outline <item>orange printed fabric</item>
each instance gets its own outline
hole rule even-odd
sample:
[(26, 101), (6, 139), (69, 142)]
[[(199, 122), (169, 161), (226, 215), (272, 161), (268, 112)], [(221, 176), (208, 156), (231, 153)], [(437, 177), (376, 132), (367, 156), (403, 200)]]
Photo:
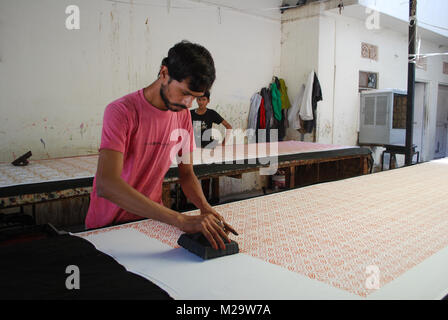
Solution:
[[(375, 290), (366, 288), (366, 268), (374, 266), (379, 270), (381, 287), (387, 284), (441, 250), (448, 246), (448, 159), (415, 166), (333, 182), (222, 205), (214, 207), (240, 233), (238, 237), (230, 236), (240, 245), (240, 252), (347, 291), (365, 298)], [(182, 233), (174, 227), (150, 220), (91, 232), (85, 235), (123, 228), (133, 228), (172, 247), (178, 247), (177, 240)], [(197, 210), (187, 214), (198, 214)]]

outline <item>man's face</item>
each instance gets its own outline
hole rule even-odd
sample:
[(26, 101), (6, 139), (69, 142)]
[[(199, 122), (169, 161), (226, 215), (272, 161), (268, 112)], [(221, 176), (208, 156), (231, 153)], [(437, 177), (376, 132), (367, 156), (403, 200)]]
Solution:
[(203, 96), (204, 97), (198, 97), (196, 100), (199, 107), (200, 108), (204, 108), (208, 105), (209, 101), (209, 99), (208, 98)]
[(188, 87), (188, 80), (184, 80), (180, 82), (170, 78), (167, 84), (162, 84), (160, 90), (160, 95), (166, 106), (168, 110), (175, 112), (181, 111), (185, 109), (191, 108), (193, 100), (198, 97), (201, 97), (205, 92), (199, 92), (191, 91)]

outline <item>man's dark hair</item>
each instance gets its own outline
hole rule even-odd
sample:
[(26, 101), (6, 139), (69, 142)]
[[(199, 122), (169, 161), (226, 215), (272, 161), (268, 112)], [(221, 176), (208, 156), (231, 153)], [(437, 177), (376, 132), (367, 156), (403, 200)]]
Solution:
[(216, 79), (214, 62), (210, 53), (207, 49), (200, 45), (185, 40), (178, 43), (171, 48), (168, 53), (168, 57), (164, 58), (162, 62), (162, 65), (167, 67), (169, 76), (173, 79), (180, 82), (186, 79), (189, 79), (189, 89), (197, 92), (208, 91), (211, 87)]
[(203, 93), (205, 94), (201, 97), (206, 97), (209, 101), (210, 99), (210, 92), (211, 91), (207, 90)]

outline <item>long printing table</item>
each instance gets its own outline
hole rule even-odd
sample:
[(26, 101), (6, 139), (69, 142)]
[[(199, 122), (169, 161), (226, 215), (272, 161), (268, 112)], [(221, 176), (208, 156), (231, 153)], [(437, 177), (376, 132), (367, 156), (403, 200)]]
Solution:
[[(368, 160), (370, 156), (370, 150), (364, 148), (328, 145), (291, 141), (277, 143), (278, 147), (273, 144), (243, 145), (221, 147), (215, 148), (212, 155), (208, 149), (196, 149), (193, 155), (194, 170), (199, 179), (213, 179), (212, 189), (215, 198), (219, 198), (219, 177), (226, 176), (241, 178), (242, 173), (257, 171), (268, 166), (276, 160), (278, 168), (288, 168), (287, 185), (292, 187), (327, 181), (335, 180), (368, 173)], [(91, 188), (96, 170), (98, 155), (91, 155), (65, 158), (30, 161), (30, 165), (23, 167), (15, 167), (8, 163), (0, 163), (0, 208), (7, 208), (72, 197), (87, 195), (91, 192)], [(178, 172), (177, 165), (173, 163), (164, 180), (163, 191), (163, 198), (165, 205), (170, 206), (170, 184), (178, 182)], [(267, 147), (268, 153), (263, 152)]]
[[(219, 201), (219, 178), (224, 176), (242, 179), (242, 174), (257, 171), (264, 175), (273, 175), (279, 169), (286, 169), (286, 188), (291, 188), (352, 177), (368, 173), (371, 159), (371, 149), (364, 148), (292, 141), (284, 141), (284, 142), (237, 145), (231, 145), (216, 148), (212, 150), (204, 149), (196, 149), (193, 154), (194, 171), (199, 179), (207, 179), (212, 178), (212, 198)], [(164, 199), (168, 199), (169, 191), (169, 183), (176, 183), (179, 179), (177, 166), (173, 166), (165, 176)]]
[(34, 216), (35, 208), (35, 204), (55, 200), (89, 195), (91, 191), (98, 160), (98, 155), (91, 155), (87, 156), (82, 156), (41, 160), (31, 160), (27, 166), (20, 167), (16, 167), (9, 163), (0, 163), (0, 208), (20, 207), (22, 210), (24, 205), (32, 205)]
[[(448, 292), (448, 158), (409, 167), (286, 191), (279, 193), (217, 206), (215, 208), (239, 232), (239, 236), (230, 235), (240, 246), (240, 254), (205, 261), (178, 246), (176, 242), (181, 233), (177, 228), (155, 221), (147, 220), (75, 234), (69, 239), (87, 240), (100, 252), (109, 256), (128, 271), (155, 284), (174, 299), (248, 299), (253, 300), (274, 299), (442, 299)], [(41, 268), (35, 273), (26, 258), (21, 258), (22, 263), (5, 269), (2, 264), (2, 275), (8, 285), (22, 275), (24, 267), (37, 283)], [(0, 261), (14, 261), (14, 250), (4, 250), (0, 248)], [(52, 264), (58, 262), (57, 254), (53, 254)], [(46, 284), (41, 284), (47, 291), (53, 289)], [(104, 281), (109, 281), (109, 275), (104, 275)], [(194, 210), (186, 214), (199, 214)], [(99, 274), (98, 284), (103, 283)]]

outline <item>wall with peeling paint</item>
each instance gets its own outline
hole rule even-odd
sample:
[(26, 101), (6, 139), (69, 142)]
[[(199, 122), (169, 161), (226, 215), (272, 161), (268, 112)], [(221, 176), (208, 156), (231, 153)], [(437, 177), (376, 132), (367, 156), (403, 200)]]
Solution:
[[(283, 15), (281, 49), (281, 69), (280, 76), (284, 79), (288, 89), (288, 94), (291, 103), (294, 103), (295, 97), (299, 94), (301, 86), (306, 83), (309, 73), (313, 70), (317, 72), (319, 63), (318, 59), (319, 39), (319, 17), (308, 17), (296, 20), (288, 20), (291, 11), (286, 11)], [(287, 128), (287, 139), (291, 140), (301, 140), (300, 134), (295, 130)], [(313, 141), (312, 135), (306, 134), (303, 141)]]
[[(97, 153), (100, 142), (103, 112), (108, 103), (126, 94), (147, 86), (156, 78), (161, 61), (174, 44), (184, 39), (199, 43), (208, 48), (214, 57), (217, 70), (217, 79), (212, 91), (210, 107), (215, 109), (236, 128), (246, 128), (250, 99), (253, 93), (270, 82), (272, 75), (278, 72), (280, 61), (280, 20), (248, 14), (244, 12), (186, 0), (171, 1), (172, 6), (168, 10), (166, 1), (141, 0), (135, 1), (79, 0), (75, 1), (47, 0), (34, 1), (20, 0), (7, 0), (0, 3), (0, 107), (0, 161), (11, 161), (29, 150), (33, 152), (33, 159), (53, 158)], [(66, 30), (65, 23), (67, 16), (65, 8), (74, 3), (80, 8), (80, 30)], [(253, 187), (253, 181), (244, 184), (226, 181), (222, 188), (240, 192)], [(263, 0), (261, 6), (272, 7), (272, 0)]]

